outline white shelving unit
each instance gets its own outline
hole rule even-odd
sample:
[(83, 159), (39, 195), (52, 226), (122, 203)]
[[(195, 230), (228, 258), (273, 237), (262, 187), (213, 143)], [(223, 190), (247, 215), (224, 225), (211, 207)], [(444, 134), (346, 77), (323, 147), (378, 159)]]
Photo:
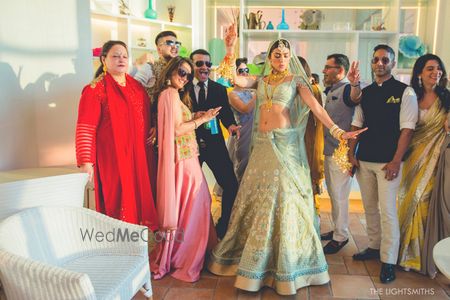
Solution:
[[(426, 22), (427, 6), (427, 0), (303, 0), (285, 0), (281, 2), (273, 0), (209, 0), (210, 15), (209, 20), (216, 23), (207, 30), (208, 38), (222, 37), (224, 28), (231, 22), (231, 10), (239, 11), (239, 56), (248, 58), (251, 63), (254, 57), (262, 52), (266, 51), (270, 42), (280, 38), (286, 38), (291, 42), (296, 54), (306, 58), (313, 72), (321, 75), (324, 64), (328, 55), (334, 53), (342, 53), (347, 55), (351, 61), (359, 60), (363, 80), (371, 82), (370, 57), (375, 46), (382, 43), (390, 45), (398, 55), (399, 37), (403, 34), (414, 34), (421, 35), (420, 27)], [(252, 12), (262, 11), (262, 19), (266, 24), (271, 21), (275, 29), (281, 21), (281, 8), (285, 8), (285, 20), (289, 25), (289, 30), (247, 29), (246, 15)], [(323, 19), (319, 30), (305, 30), (299, 29), (301, 13), (307, 9), (316, 9), (322, 11)], [(383, 21), (385, 29), (378, 31), (372, 30), (372, 23), (377, 19)], [(402, 69), (398, 74), (406, 74), (410, 71)]]
[[(351, 61), (359, 60), (363, 80), (370, 82), (372, 80), (369, 62), (373, 47), (381, 43), (389, 44), (398, 53), (400, 0), (380, 1), (284, 1), (281, 7), (279, 2), (273, 1), (240, 0), (240, 48), (239, 55), (248, 57), (251, 62), (256, 55), (266, 50), (270, 41), (280, 38), (284, 38), (290, 40), (297, 55), (305, 57), (310, 65), (313, 72), (321, 74), (327, 55), (334, 53), (342, 53), (347, 55)], [(246, 18), (247, 13), (261, 11), (269, 17), (262, 21), (271, 21), (275, 28), (281, 21), (281, 8), (285, 10), (286, 21), (289, 25), (289, 30), (262, 30), (247, 29)], [(306, 9), (317, 9), (321, 11), (323, 16), (320, 30), (303, 30), (298, 28), (301, 22), (299, 15)], [(364, 30), (365, 23), (370, 25), (370, 16), (377, 13), (384, 22), (386, 30), (378, 31)], [(343, 27), (349, 30), (338, 30)]]
[[(157, 11), (158, 19), (148, 19), (144, 17), (144, 13), (148, 6), (148, 0), (131, 0), (125, 1), (128, 5), (130, 15), (119, 14), (119, 4), (120, 0), (91, 0), (91, 14), (92, 48), (102, 47), (103, 43), (109, 40), (122, 40), (128, 45), (130, 52), (130, 64), (137, 57), (146, 52), (151, 52), (157, 57), (154, 39), (159, 32), (166, 30), (173, 30), (177, 35), (179, 40), (182, 41), (184, 47), (190, 51), (195, 43), (193, 40), (193, 31), (195, 27), (192, 22), (192, 5), (195, 5), (195, 0), (153, 0), (153, 8)], [(175, 5), (175, 11), (173, 23), (169, 21), (167, 5)], [(98, 67), (98, 58), (94, 58), (94, 68)], [(145, 46), (138, 44), (144, 42)]]

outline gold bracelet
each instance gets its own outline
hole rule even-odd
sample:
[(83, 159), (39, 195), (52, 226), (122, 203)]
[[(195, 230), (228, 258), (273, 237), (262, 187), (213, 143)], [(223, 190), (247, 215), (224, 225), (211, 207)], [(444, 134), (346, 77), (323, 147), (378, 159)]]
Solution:
[(335, 138), (338, 140), (342, 140), (342, 136), (344, 135), (345, 131), (341, 129), (338, 129), (336, 133), (335, 134)]
[(227, 54), (222, 61), (217, 69), (217, 74), (224, 78), (225, 78), (233, 82), (233, 75), (235, 71), (235, 58), (234, 54), (232, 55)]
[(330, 133), (335, 139), (340, 140), (342, 139), (342, 137), (345, 132), (345, 131), (340, 128), (335, 124), (330, 128)]
[(195, 120), (191, 120), (194, 122), (194, 129), (195, 129), (199, 128), (197, 126), (197, 122), (196, 124)]
[(332, 157), (335, 162), (339, 167), (343, 173), (347, 173), (352, 168), (352, 164), (349, 162), (348, 158), (348, 154), (349, 148), (346, 140), (342, 139), (342, 135), (346, 132), (340, 128), (335, 124), (330, 128), (330, 133), (333, 137), (339, 141), (339, 145), (338, 146), (334, 151), (332, 155)]
[(335, 131), (340, 128), (335, 124), (329, 129), (331, 135), (334, 137), (335, 135)]
[(339, 128), (336, 124), (333, 124), (329, 129), (330, 133)]

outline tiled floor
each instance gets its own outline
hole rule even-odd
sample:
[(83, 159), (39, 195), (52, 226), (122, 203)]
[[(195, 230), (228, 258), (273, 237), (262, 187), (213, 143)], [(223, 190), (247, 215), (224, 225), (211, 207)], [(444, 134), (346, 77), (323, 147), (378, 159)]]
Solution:
[[(361, 202), (357, 200), (351, 200), (350, 211), (350, 225), (351, 237), (349, 242), (339, 253), (327, 256), (331, 282), (325, 285), (302, 288), (293, 296), (279, 296), (271, 288), (264, 288), (257, 293), (245, 292), (234, 287), (234, 277), (221, 277), (213, 275), (207, 271), (203, 271), (201, 278), (198, 282), (192, 284), (179, 281), (169, 276), (165, 277), (161, 280), (153, 280), (154, 300), (166, 299), (171, 300), (198, 300), (215, 299), (219, 300), (244, 299), (300, 299), (304, 300), (353, 299), (406, 299), (410, 300), (421, 299), (450, 299), (450, 281), (440, 274), (435, 280), (413, 272), (407, 272), (397, 269), (397, 279), (391, 284), (381, 284), (378, 277), (380, 266), (378, 261), (359, 262), (353, 260), (351, 256), (356, 252), (367, 247), (367, 239), (365, 229), (365, 220)], [(331, 225), (330, 204), (328, 200), (322, 200), (321, 205), (321, 232), (329, 231)], [(218, 203), (214, 200), (213, 207), (213, 216), (217, 218), (218, 210)], [(144, 299), (139, 293), (133, 300)]]
[[(308, 287), (298, 290), (296, 295), (284, 297), (276, 294), (271, 288), (264, 288), (257, 293), (245, 292), (234, 287), (234, 277), (221, 277), (213, 275), (207, 271), (203, 271), (200, 280), (193, 284), (180, 281), (167, 276), (160, 280), (152, 280), (154, 300), (200, 300), (213, 299), (220, 300), (237, 299), (241, 300), (246, 299), (262, 300), (277, 299), (325, 300), (332, 299), (393, 299), (397, 300), (434, 299), (450, 300), (450, 280), (439, 274), (437, 278), (433, 280), (425, 276), (412, 272), (405, 272), (397, 268), (397, 279), (391, 284), (381, 284), (378, 278), (380, 263), (376, 261), (359, 262), (353, 260), (351, 256), (356, 252), (366, 247), (368, 242), (365, 230), (365, 220), (361, 201), (351, 197), (350, 214), (350, 228), (351, 236), (348, 244), (338, 253), (327, 257), (331, 282), (325, 285)], [(321, 200), (321, 228), (322, 232), (328, 231), (331, 226), (330, 205), (329, 200)], [(213, 216), (216, 220), (219, 213), (219, 205), (218, 201), (213, 201)], [(144, 300), (143, 294), (139, 293), (132, 300)], [(0, 288), (0, 300), (6, 299)]]

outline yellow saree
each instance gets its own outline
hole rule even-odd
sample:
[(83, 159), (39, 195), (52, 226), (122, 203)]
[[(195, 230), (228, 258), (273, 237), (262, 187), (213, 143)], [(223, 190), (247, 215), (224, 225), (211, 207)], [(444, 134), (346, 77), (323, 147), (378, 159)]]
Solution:
[[(321, 194), (321, 189), (324, 176), (324, 141), (323, 126), (321, 122), (310, 112), (308, 117), (308, 121), (305, 133), (305, 143), (308, 161), (310, 167), (310, 171), (314, 197), (314, 204), (317, 215), (320, 213), (320, 209), (319, 194)], [(318, 85), (312, 85), (313, 95), (323, 107), (322, 93)]]
[(420, 271), (421, 267), (421, 258), (428, 213), (429, 202), (434, 184), (440, 150), (442, 144), (446, 135), (443, 126), (446, 116), (445, 109), (441, 107), (439, 99), (437, 99), (425, 115), (419, 121), (416, 127), (409, 149), (409, 155), (403, 166), (403, 171), (398, 198), (399, 208), (400, 242), (399, 264), (403, 267)]

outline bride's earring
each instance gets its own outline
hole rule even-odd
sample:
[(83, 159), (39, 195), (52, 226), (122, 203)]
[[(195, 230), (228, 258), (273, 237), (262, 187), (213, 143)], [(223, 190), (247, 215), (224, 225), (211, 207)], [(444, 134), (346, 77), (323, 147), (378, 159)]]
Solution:
[(420, 75), (418, 78), (418, 83), (419, 87), (421, 87), (422, 89), (423, 84), (422, 83), (422, 79)]

